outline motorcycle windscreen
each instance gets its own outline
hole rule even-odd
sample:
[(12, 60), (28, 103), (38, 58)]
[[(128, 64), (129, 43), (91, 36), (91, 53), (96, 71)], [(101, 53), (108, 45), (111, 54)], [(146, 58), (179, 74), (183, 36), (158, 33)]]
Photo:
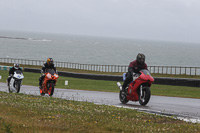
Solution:
[(146, 75), (151, 75), (149, 70), (145, 69), (143, 69), (139, 72), (142, 72)]
[(139, 72), (144, 73), (140, 75), (140, 78), (143, 80), (145, 80), (152, 83), (153, 81), (154, 83), (154, 79), (151, 75), (149, 70), (144, 69)]
[(52, 75), (56, 74), (54, 73), (56, 72), (52, 69), (47, 69), (48, 70), (46, 71)]
[(15, 74), (22, 74), (22, 72), (23, 71), (19, 70), (14, 71), (17, 73)]

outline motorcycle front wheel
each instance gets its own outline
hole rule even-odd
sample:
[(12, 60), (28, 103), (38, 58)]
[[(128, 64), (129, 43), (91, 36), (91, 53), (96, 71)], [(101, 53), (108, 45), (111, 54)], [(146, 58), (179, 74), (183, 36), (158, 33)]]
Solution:
[(119, 97), (121, 103), (126, 104), (129, 100), (128, 101), (126, 97), (123, 93), (122, 95), (122, 90), (120, 90)]
[[(139, 92), (139, 101), (140, 105), (144, 106), (149, 102), (151, 94), (150, 87), (145, 86), (141, 89), (143, 90)], [(142, 92), (142, 93), (141, 94), (141, 92)]]
[(10, 86), (8, 86), (8, 90), (10, 94), (12, 92), (10, 88)]
[(55, 84), (53, 82), (49, 83), (48, 93), (50, 97), (51, 96), (52, 96), (54, 92), (54, 88)]
[(19, 93), (21, 85), (21, 83), (22, 82), (18, 81), (15, 83), (15, 87), (18, 94)]
[(40, 88), (40, 95), (43, 96), (46, 94), (44, 93), (43, 92)]

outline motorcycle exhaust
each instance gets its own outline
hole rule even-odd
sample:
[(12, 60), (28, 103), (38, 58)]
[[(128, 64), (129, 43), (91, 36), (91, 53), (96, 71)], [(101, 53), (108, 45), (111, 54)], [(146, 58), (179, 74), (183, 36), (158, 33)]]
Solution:
[(118, 86), (120, 90), (122, 90), (122, 86), (120, 82), (117, 82), (117, 86)]

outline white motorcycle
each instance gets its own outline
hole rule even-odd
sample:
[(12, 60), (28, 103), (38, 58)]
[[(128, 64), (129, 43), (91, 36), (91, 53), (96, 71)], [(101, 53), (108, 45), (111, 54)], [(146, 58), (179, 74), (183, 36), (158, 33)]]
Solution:
[(8, 87), (8, 91), (11, 92), (19, 93), (21, 85), (22, 85), (21, 82), (22, 84), (22, 80), (24, 77), (23, 73), (19, 70), (17, 70), (13, 73), (15, 74), (11, 77), (10, 82)]

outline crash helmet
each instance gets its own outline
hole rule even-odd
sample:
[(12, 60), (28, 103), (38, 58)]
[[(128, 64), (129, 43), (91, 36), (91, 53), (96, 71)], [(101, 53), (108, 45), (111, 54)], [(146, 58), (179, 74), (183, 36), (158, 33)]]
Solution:
[(14, 66), (15, 69), (19, 69), (19, 67), (20, 67), (18, 63), (15, 63)]
[(47, 61), (48, 66), (49, 65), (53, 65), (53, 59), (52, 58), (48, 58)]
[(140, 64), (144, 64), (145, 62), (145, 55), (141, 53), (139, 53), (136, 58), (137, 62)]

